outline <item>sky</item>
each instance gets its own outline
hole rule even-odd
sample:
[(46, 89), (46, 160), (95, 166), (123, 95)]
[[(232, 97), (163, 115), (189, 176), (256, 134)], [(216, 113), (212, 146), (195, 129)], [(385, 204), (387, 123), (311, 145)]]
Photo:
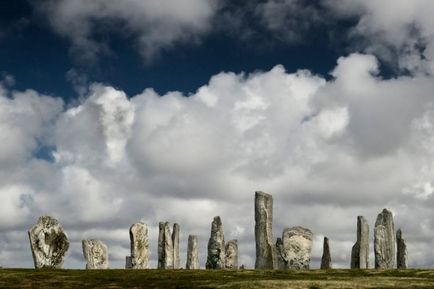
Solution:
[(158, 222), (167, 221), (180, 223), (181, 265), (185, 265), (188, 234), (198, 235), (200, 264), (204, 268), (211, 223), (214, 216), (221, 215), (226, 240), (239, 239), (239, 263), (252, 269), (255, 259), (254, 224), (254, 191), (268, 192), (274, 196), (273, 238), (280, 237), (284, 228), (301, 225), (314, 232), (311, 268), (319, 268), (323, 236), (329, 237), (333, 265), (337, 268), (349, 268), (351, 248), (356, 240), (357, 215), (364, 215), (370, 224), (370, 263), (373, 267), (373, 228), (377, 214), (385, 207), (394, 213), (395, 229), (401, 228), (408, 245), (410, 267), (434, 267), (434, 210), (434, 65), (434, 2), (429, 0), (353, 0), (256, 0), (250, 1), (208, 0), (18, 0), (0, 2), (0, 267), (33, 267), (27, 232), (42, 214), (58, 218), (71, 242), (64, 268), (85, 268), (80, 241), (89, 238), (101, 239), (108, 245), (110, 268), (123, 268), (130, 248), (128, 229), (135, 222), (142, 221), (149, 225), (151, 267), (156, 267)]

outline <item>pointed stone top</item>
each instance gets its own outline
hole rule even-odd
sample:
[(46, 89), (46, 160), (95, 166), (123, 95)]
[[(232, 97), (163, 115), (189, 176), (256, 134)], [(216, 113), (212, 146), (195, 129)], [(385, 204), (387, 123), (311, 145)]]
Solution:
[(390, 214), (392, 214), (392, 212), (385, 208), (384, 207), (382, 213), (385, 214), (385, 213)]
[(213, 222), (215, 222), (221, 225), (222, 223), (220, 216), (216, 216), (213, 218)]
[(261, 191), (256, 191), (255, 193), (255, 197), (257, 196), (272, 197), (272, 195)]
[(403, 236), (401, 228), (399, 228), (396, 233), (396, 238), (399, 239), (403, 237)]

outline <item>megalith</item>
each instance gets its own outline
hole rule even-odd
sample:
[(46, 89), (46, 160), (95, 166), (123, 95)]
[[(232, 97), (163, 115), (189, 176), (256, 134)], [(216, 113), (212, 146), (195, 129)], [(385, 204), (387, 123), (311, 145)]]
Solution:
[(38, 220), (36, 225), (31, 228), (28, 232), (33, 259), (35, 268), (62, 268), (64, 261), (65, 255), (69, 247), (69, 242), (67, 236), (62, 227), (56, 219), (49, 216), (41, 216)]
[(132, 225), (129, 231), (131, 247), (131, 269), (144, 269), (148, 268), (149, 254), (149, 248), (148, 229), (147, 225), (143, 222), (139, 222)]
[(374, 234), (374, 241), (375, 263), (375, 269), (389, 269), (394, 268), (396, 255), (395, 254), (395, 232), (394, 227), (393, 216), (391, 212), (384, 208), (383, 210), (377, 217), (375, 225)]
[(330, 269), (332, 268), (331, 261), (331, 255), (329, 245), (329, 239), (326, 237), (324, 237), (323, 246), (323, 253), (321, 261), (320, 269)]
[(263, 192), (257, 191), (255, 194), (255, 232), (256, 254), (255, 268), (260, 269), (273, 269), (277, 268), (276, 251), (273, 240), (272, 228), (273, 212), (273, 197), (269, 194)]
[(365, 269), (369, 268), (369, 226), (367, 220), (362, 216), (357, 216), (357, 239), (355, 244), (353, 245), (351, 253), (351, 269)]
[(169, 222), (160, 222), (159, 225), (158, 251), (158, 269), (173, 269), (174, 267), (173, 256), (174, 258), (173, 243), (172, 236), (170, 231)]
[(220, 216), (216, 216), (213, 220), (211, 227), (211, 233), (210, 238), (208, 244), (208, 253), (206, 265), (206, 269), (225, 269), (225, 245), (223, 227)]
[(195, 269), (199, 269), (198, 247), (198, 240), (197, 236), (193, 235), (189, 235), (188, 239), (187, 258), (186, 265), (186, 269), (190, 269), (191, 270)]
[(288, 228), (283, 231), (282, 238), (284, 254), (283, 255), (285, 259), (283, 260), (285, 264), (285, 269), (309, 269), (311, 256), (313, 238), (313, 234), (311, 230), (299, 226), (295, 226), (297, 227)]
[(231, 240), (226, 243), (225, 250), (225, 268), (228, 269), (238, 269), (238, 244), (237, 240)]
[(408, 256), (406, 240), (404, 239), (403, 234), (401, 229), (399, 229), (396, 234), (397, 248), (397, 268), (400, 269), (407, 269), (408, 267)]
[(82, 242), (83, 254), (87, 263), (86, 265), (86, 269), (108, 269), (108, 247), (102, 241), (93, 239), (89, 239), (87, 240), (83, 240)]
[(173, 254), (173, 268), (175, 269), (179, 269), (180, 267), (179, 245), (179, 240), (180, 228), (179, 224), (175, 223), (173, 226), (172, 234)]

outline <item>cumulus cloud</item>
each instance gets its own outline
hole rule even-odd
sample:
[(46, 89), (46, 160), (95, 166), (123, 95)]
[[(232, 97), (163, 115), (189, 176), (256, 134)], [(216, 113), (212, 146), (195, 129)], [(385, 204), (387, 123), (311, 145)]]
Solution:
[(80, 59), (85, 61), (94, 60), (96, 56), (106, 53), (110, 53), (110, 44), (105, 36), (108, 32), (117, 31), (119, 36), (125, 40), (134, 39), (140, 53), (148, 61), (162, 49), (170, 48), (174, 43), (186, 41), (195, 41), (195, 37), (209, 30), (210, 21), (215, 12), (216, 6), (214, 2), (209, 0), (174, 0), (162, 2), (157, 0), (146, 1), (134, 0), (121, 1), (105, 0), (88, 1), (84, 0), (75, 1), (59, 0), (45, 0), (43, 1), (34, 1), (33, 5), (43, 16), (48, 18), (50, 24), (55, 31), (71, 41), (73, 54)]
[[(150, 88), (130, 98), (123, 92), (107, 85), (92, 84), (87, 95), (78, 105), (65, 108), (60, 100), (46, 97), (34, 91), (12, 92), (6, 88), (2, 89), (0, 112), (2, 135), (9, 136), (1, 143), (0, 192), (3, 196), (1, 226), (4, 232), (0, 240), (3, 266), (31, 266), (31, 254), (17, 254), (19, 259), (13, 264), (7, 257), (19, 251), (30, 250), (24, 235), (40, 214), (46, 213), (57, 217), (69, 233), (72, 243), (66, 267), (80, 268), (84, 265), (79, 242), (84, 238), (100, 238), (109, 244), (112, 267), (122, 267), (129, 247), (128, 228), (134, 222), (142, 220), (150, 225), (152, 266), (156, 266), (157, 225), (160, 220), (181, 223), (181, 250), (184, 259), (188, 234), (198, 234), (200, 243), (202, 267), (206, 256), (206, 245), (213, 216), (222, 216), (227, 239), (238, 238), (240, 246), (240, 262), (250, 267), (254, 264), (253, 199), (255, 190), (265, 190), (275, 196), (275, 238), (286, 226), (303, 225), (313, 230), (316, 235), (312, 266), (317, 267), (321, 253), (321, 239), (325, 235), (330, 238), (333, 260), (337, 267), (348, 267), (351, 246), (355, 239), (356, 215), (365, 215), (372, 227), (377, 213), (385, 206), (393, 210), (397, 227), (402, 227), (408, 238), (412, 266), (431, 266), (434, 259), (426, 249), (432, 246), (433, 228), (431, 206), (433, 199), (434, 128), (433, 83), (430, 75), (404, 76), (392, 79), (381, 79), (377, 59), (372, 55), (354, 54), (339, 59), (329, 81), (306, 70), (289, 73), (279, 65), (270, 70), (248, 74), (219, 73), (192, 95), (186, 96), (178, 91), (160, 95)], [(40, 146), (50, 148), (51, 158), (38, 156)]]

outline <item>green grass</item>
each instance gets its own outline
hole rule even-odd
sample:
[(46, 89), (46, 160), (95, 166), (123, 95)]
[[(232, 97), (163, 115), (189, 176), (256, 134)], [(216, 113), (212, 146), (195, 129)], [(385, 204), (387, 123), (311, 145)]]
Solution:
[(308, 288), (312, 289), (325, 288), (434, 288), (434, 270), (342, 270), (338, 269), (334, 270), (286, 271), (276, 270), (215, 270), (211, 271), (205, 270), (148, 270), (44, 270), (22, 269), (0, 269), (0, 288), (180, 288), (280, 288)]

